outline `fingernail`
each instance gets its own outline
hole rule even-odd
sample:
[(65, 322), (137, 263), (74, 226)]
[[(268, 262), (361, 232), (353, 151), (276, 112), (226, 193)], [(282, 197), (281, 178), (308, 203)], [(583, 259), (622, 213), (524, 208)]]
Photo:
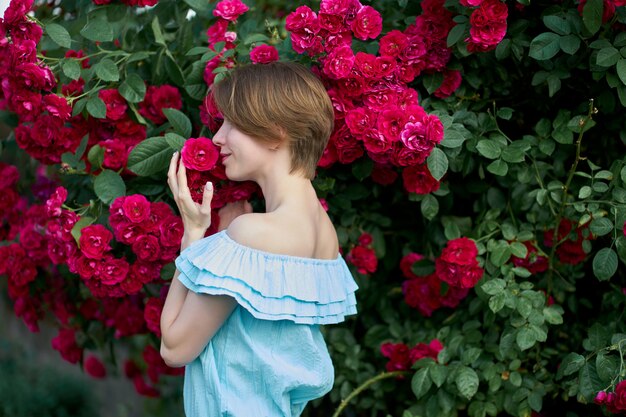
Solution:
[(212, 191), (213, 186), (212, 181), (211, 183), (210, 181), (206, 183), (206, 189), (210, 191), (211, 189)]
[(175, 152), (172, 154), (172, 158), (174, 158), (177, 154), (179, 152)]

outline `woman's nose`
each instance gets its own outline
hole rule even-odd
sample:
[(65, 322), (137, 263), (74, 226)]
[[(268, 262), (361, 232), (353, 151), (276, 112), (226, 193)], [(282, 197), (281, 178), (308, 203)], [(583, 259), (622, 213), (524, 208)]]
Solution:
[(220, 147), (224, 144), (224, 130), (223, 125), (214, 135), (212, 139), (213, 143), (217, 146), (221, 146)]

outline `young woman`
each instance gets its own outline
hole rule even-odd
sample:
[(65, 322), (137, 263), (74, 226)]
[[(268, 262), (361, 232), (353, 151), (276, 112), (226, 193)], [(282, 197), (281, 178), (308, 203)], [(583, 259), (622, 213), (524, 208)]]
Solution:
[(210, 210), (214, 187), (208, 183), (201, 205), (192, 201), (183, 164), (177, 168), (178, 154), (173, 154), (168, 175), (168, 182), (184, 223), (185, 231), (174, 275), (161, 318), (162, 341), (160, 354), (170, 366), (185, 366), (184, 402), (186, 417), (259, 417), (300, 416), (308, 401), (325, 395), (332, 387), (335, 373), (319, 326), (343, 321), (345, 316), (356, 313), (355, 282), (339, 251), (335, 228), (319, 201), (311, 181), (333, 127), (333, 108), (322, 83), (305, 67), (294, 63), (276, 62), (270, 64), (241, 66), (213, 87), (211, 94), (225, 121), (212, 140), (220, 149), (227, 178), (237, 181), (252, 180), (260, 186), (265, 202), (265, 213), (253, 213), (248, 202), (228, 206), (221, 210), (218, 233), (202, 238), (211, 223)]

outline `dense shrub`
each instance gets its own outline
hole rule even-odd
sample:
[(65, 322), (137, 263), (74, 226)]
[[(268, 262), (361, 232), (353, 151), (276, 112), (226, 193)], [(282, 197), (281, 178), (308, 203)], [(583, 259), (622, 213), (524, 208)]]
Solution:
[(33, 331), (46, 314), (60, 326), (52, 345), (70, 363), (84, 362), (88, 351), (103, 359), (103, 366), (91, 360), (95, 374), (124, 371), (143, 396), (179, 397), (180, 371), (165, 367), (158, 354), (158, 319), (183, 230), (164, 177), (171, 152), (182, 149), (193, 193), (197, 199), (206, 181), (217, 183), (214, 210), (233, 200), (250, 199), (258, 211), (263, 209), (255, 184), (228, 182), (209, 139), (219, 126), (220, 117), (206, 92), (234, 66), (252, 62), (258, 65), (278, 59), (302, 62), (322, 78), (335, 105), (336, 126), (313, 183), (336, 224), (342, 250), (358, 281), (359, 315), (324, 331), (337, 369), (334, 391), (311, 406), (309, 416), (332, 414), (412, 416), (587, 415), (626, 411), (623, 352), (626, 333), (623, 322), (626, 245), (626, 118), (626, 10), (623, 0), (504, 2), (497, 0), (385, 0), (365, 5), (356, 0), (328, 0), (294, 5), (275, 1), (126, 0), (62, 1), (53, 4), (14, 0), (4, 16), (0, 75), (5, 119), (14, 132), (4, 143), (0, 201), (2, 216), (0, 258), (16, 313)]

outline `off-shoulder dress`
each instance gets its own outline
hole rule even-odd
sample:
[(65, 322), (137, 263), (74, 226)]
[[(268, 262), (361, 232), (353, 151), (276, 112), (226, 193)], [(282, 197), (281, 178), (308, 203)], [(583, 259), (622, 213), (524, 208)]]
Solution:
[(239, 304), (197, 358), (186, 366), (183, 392), (186, 417), (299, 417), (308, 401), (321, 397), (331, 390), (334, 380), (334, 368), (319, 326), (344, 321), (346, 315), (356, 314), (355, 292), (358, 288), (349, 269), (341, 255), (329, 260), (299, 257), (267, 252), (245, 246), (235, 241), (224, 230), (193, 243), (183, 251), (175, 261), (181, 283), (195, 293), (232, 296)]

